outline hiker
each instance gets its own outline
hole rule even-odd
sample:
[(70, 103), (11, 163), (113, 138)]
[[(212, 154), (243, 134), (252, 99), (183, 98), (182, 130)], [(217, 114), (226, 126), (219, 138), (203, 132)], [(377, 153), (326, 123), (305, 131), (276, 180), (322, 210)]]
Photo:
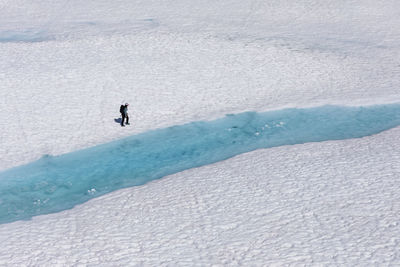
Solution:
[(121, 116), (122, 118), (121, 123), (121, 127), (122, 127), (126, 126), (124, 124), (125, 118), (126, 120), (126, 125), (129, 125), (128, 107), (130, 105), (127, 103), (124, 104), (126, 105), (121, 105), (120, 110)]

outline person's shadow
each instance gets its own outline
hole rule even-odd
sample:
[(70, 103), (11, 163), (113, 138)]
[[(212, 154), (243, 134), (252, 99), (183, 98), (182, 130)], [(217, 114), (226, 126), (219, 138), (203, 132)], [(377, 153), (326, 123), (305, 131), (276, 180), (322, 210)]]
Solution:
[(114, 119), (115, 122), (119, 124), (121, 124), (122, 118), (121, 118)]

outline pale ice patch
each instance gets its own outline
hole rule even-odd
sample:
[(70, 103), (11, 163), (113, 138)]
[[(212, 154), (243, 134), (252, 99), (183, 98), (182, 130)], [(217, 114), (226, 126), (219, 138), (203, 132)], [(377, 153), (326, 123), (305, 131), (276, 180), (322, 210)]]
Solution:
[(55, 40), (78, 39), (88, 38), (96, 36), (105, 36), (125, 34), (132, 34), (143, 31), (150, 30), (159, 26), (158, 20), (150, 18), (147, 19), (127, 20), (122, 20), (113, 22), (97, 20), (95, 21), (61, 21), (56, 24), (48, 23), (34, 27), (36, 28), (16, 29), (10, 29), (0, 30), (0, 43), (17, 43), (21, 42), (30, 43), (41, 42)]
[(0, 43), (17, 42), (40, 42), (44, 41), (53, 40), (54, 38), (53, 36), (49, 35), (49, 33), (44, 30), (31, 29), (28, 29), (24, 30), (10, 30), (0, 31)]

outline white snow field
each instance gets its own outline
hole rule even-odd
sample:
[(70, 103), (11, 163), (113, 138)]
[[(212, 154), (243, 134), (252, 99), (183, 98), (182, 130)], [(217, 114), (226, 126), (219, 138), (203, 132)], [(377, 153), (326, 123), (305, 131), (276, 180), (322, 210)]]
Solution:
[[(250, 110), (261, 111), (294, 107), (306, 107), (326, 104), (357, 105), (400, 103), (400, 2), (392, 0), (373, 1), (331, 0), (292, 0), (200, 1), (178, 0), (54, 1), (0, 0), (0, 171), (36, 160), (47, 154), (58, 155), (150, 130), (197, 120), (206, 120)], [(400, 126), (391, 130), (366, 138), (285, 146), (254, 151), (214, 164), (181, 172), (141, 186), (120, 190), (89, 201), (66, 211), (0, 225), (0, 265), (9, 266), (222, 266), (317, 265), (350, 266), (359, 265), (400, 266)], [(131, 125), (122, 129), (116, 121), (120, 102), (130, 102)]]

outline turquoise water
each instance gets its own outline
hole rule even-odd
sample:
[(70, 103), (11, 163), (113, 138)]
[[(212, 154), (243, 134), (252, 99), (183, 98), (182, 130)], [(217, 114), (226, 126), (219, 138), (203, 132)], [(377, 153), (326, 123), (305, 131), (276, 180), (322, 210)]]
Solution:
[(242, 153), (257, 149), (310, 142), (314, 142), (362, 137), (378, 133), (396, 126), (400, 125), (400, 104), (392, 104), (366, 107), (351, 107), (327, 106), (305, 109), (287, 109), (262, 113), (250, 112), (232, 115), (212, 121), (200, 121), (147, 132), (109, 143), (59, 156), (46, 156), (35, 162), (5, 171), (0, 173), (0, 223), (6, 223), (18, 220), (25, 220), (37, 215), (56, 212), (71, 208), (90, 199), (122, 188), (140, 185), (155, 179), (187, 169), (220, 161)]

